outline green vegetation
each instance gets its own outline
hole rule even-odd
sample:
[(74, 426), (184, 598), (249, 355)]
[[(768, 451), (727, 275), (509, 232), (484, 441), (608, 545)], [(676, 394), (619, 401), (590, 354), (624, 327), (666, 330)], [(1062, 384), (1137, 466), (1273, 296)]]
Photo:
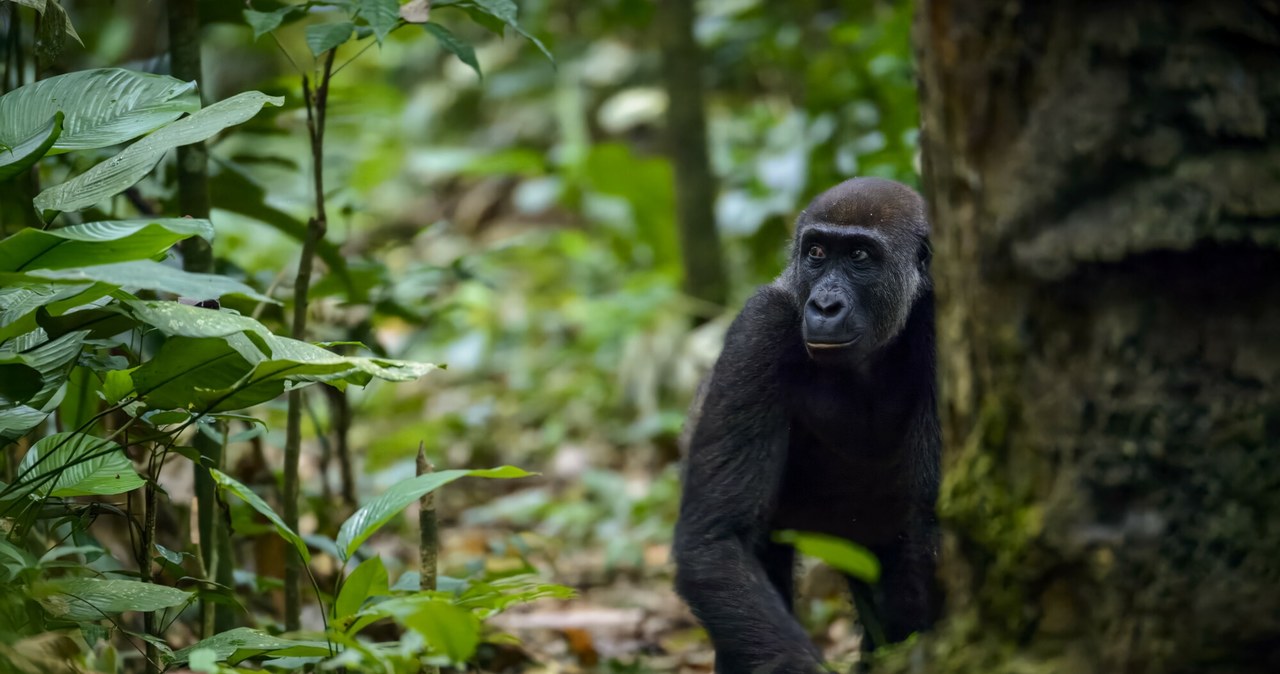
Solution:
[[(713, 357), (736, 302), (778, 272), (788, 225), (805, 199), (849, 174), (880, 175), (915, 182), (915, 96), (905, 3), (703, 1), (694, 31), (705, 58), (710, 160), (720, 186), (715, 209), (733, 298), (724, 308), (685, 297), (672, 168), (659, 140), (665, 101), (649, 0), (452, 0), (319, 0), (311, 2), (76, 2), (68, 19), (57, 0), (0, 0), (0, 429), (4, 452), (0, 523), (0, 672), (90, 672), (295, 670), (399, 672), (494, 662), (494, 651), (514, 641), (494, 619), (510, 607), (624, 579), (668, 592), (664, 552), (678, 505), (676, 439), (692, 389)], [(430, 496), (440, 507), (441, 574), (434, 586), (418, 572), (417, 536), (402, 515)], [(153, 72), (168, 40), (197, 40), (205, 77), (196, 83)], [(848, 570), (874, 577), (876, 560), (818, 538), (792, 535), (798, 547)], [(157, 35), (166, 14), (195, 8), (203, 15), (195, 35)], [(574, 646), (569, 654), (585, 666), (648, 671), (644, 656), (608, 654), (598, 664)], [(820, 595), (806, 610), (816, 635), (830, 627), (835, 599)], [(192, 189), (207, 190), (209, 213), (190, 212)], [(437, 470), (414, 475), (419, 445)], [(687, 619), (675, 616), (670, 632), (689, 640)], [(197, 262), (202, 240), (212, 247), (212, 267)]]

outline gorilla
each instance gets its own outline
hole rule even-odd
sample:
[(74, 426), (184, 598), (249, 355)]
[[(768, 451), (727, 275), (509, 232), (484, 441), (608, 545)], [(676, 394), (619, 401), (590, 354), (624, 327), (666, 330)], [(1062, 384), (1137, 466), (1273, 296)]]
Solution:
[(855, 177), (817, 196), (798, 217), (791, 259), (783, 274), (751, 297), (726, 334), (724, 348), (692, 409), (680, 514), (675, 535), (676, 589), (708, 632), (716, 651), (717, 673), (793, 673), (822, 672), (822, 658), (792, 614), (794, 548), (771, 541), (772, 531), (790, 529), (822, 533), (858, 543), (877, 555), (883, 572), (875, 586), (849, 579), (859, 619), (868, 635), (892, 643), (931, 626), (938, 605), (934, 579), (939, 536), (934, 507), (939, 485), (940, 435), (936, 399), (933, 293), (929, 273), (931, 252), (924, 200), (911, 188), (885, 179)]

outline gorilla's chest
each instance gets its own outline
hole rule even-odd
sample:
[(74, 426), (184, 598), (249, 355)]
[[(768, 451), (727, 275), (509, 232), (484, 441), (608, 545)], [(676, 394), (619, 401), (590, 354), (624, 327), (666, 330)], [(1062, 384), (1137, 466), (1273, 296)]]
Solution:
[(791, 425), (785, 470), (775, 505), (774, 526), (824, 532), (871, 544), (892, 536), (899, 529), (898, 514), (906, 512), (901, 497), (903, 492), (906, 423), (910, 416), (892, 391), (882, 392), (816, 383), (792, 396)]

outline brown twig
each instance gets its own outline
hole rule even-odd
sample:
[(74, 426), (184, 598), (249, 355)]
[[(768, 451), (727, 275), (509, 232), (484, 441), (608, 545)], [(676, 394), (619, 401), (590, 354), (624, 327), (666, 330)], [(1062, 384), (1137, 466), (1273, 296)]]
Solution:
[[(420, 543), (419, 547), (420, 559), (420, 590), (433, 591), (437, 589), (439, 541), (438, 523), (433, 493), (428, 493), (421, 498), (419, 517)], [(420, 442), (418, 449), (416, 471), (419, 476), (434, 472), (434, 468), (426, 458), (423, 442)], [(424, 664), (420, 669), (421, 674), (438, 674), (440, 668)]]
[[(315, 215), (309, 220), (295, 279), (292, 338), (305, 339), (309, 288), (316, 248), (327, 232), (327, 216), (324, 199), (323, 164), (323, 143), (329, 86), (336, 50), (330, 49), (324, 56), (321, 76), (318, 85), (313, 89), (309, 78), (304, 74), (302, 84), (313, 163), (313, 183), (315, 195)], [(298, 472), (300, 459), (302, 403), (300, 389), (293, 389), (288, 396), (284, 476), (284, 518), (287, 525), (297, 532), (299, 516), (299, 481)], [(285, 626), (288, 631), (300, 629), (301, 559), (293, 554), (288, 556), (285, 569)]]

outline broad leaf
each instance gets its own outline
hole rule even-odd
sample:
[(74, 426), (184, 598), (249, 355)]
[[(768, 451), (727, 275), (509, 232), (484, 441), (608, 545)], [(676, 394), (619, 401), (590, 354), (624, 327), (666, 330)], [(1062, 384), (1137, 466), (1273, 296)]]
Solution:
[(57, 316), (70, 309), (88, 304), (103, 297), (114, 288), (105, 284), (61, 284), (45, 282), (28, 281), (15, 283), (0, 289), (0, 343), (18, 335), (32, 331), (37, 327), (36, 311), (44, 308), (50, 315)]
[(306, 26), (306, 41), (314, 56), (319, 56), (329, 50), (337, 47), (346, 42), (354, 32), (354, 25), (348, 21), (314, 24)]
[(123, 579), (69, 578), (55, 580), (39, 586), (40, 602), (51, 614), (66, 619), (80, 621), (95, 621), (111, 614), (128, 611), (149, 612), (182, 605), (192, 600), (193, 594), (172, 587)]
[[(0, 389), (0, 411), (14, 403), (20, 403), (35, 408), (41, 408), (52, 399), (65, 380), (67, 374), (79, 355), (86, 333), (80, 332), (70, 334), (51, 340), (45, 340), (43, 333), (29, 333), (12, 342), (13, 351), (0, 352), (0, 378), (6, 382)], [(25, 394), (14, 396), (9, 396), (15, 387), (21, 387)], [(33, 386), (34, 382), (39, 382), (38, 388)]]
[(53, 340), (46, 340), (43, 331), (34, 331), (10, 340), (6, 345), (8, 351), (0, 352), (0, 441), (9, 442), (27, 433), (43, 421), (58, 403), (58, 395), (80, 353), (86, 333), (82, 332), (68, 334)]
[(392, 381), (416, 379), (434, 369), (435, 365), (379, 358), (344, 356), (312, 344), (275, 335), (258, 321), (223, 310), (213, 310), (162, 302), (130, 302), (125, 305), (133, 316), (170, 336), (152, 358), (130, 374), (143, 400), (152, 408), (217, 412), (241, 409), (268, 401), (279, 395), (287, 383), (325, 382), (364, 385), (376, 378)]
[[(37, 310), (36, 319), (39, 326), (52, 339), (74, 332), (87, 331), (86, 339), (104, 339), (121, 333), (136, 327), (137, 322), (130, 316), (123, 314), (114, 307), (90, 307), (54, 316), (43, 308)], [(105, 299), (97, 304), (106, 304)]]
[(422, 604), (417, 611), (398, 620), (405, 626), (420, 634), (435, 653), (445, 656), (453, 663), (464, 663), (472, 657), (479, 643), (481, 627), (479, 619), (469, 611), (442, 601)]
[(261, 36), (278, 28), (289, 15), (301, 9), (297, 6), (286, 6), (270, 12), (263, 12), (247, 9), (242, 12), (246, 21), (253, 29), (255, 42)]
[(310, 563), (310, 553), (305, 543), (297, 533), (293, 531), (275, 511), (253, 491), (233, 478), (216, 469), (210, 469), (211, 476), (218, 485), (234, 494), (243, 500), (255, 510), (272, 522), (278, 532), (286, 541), (290, 542), (305, 562)]
[(19, 493), (58, 497), (121, 494), (142, 486), (146, 483), (137, 473), (121, 446), (106, 439), (78, 433), (57, 433), (41, 439), (24, 456), (18, 468), (19, 479), (9, 488)]
[(399, 0), (360, 0), (359, 5), (360, 16), (365, 19), (373, 30), (376, 39), (379, 43), (399, 24)]
[(254, 374), (263, 374), (277, 371), (294, 381), (308, 381), (331, 382), (339, 380), (363, 386), (375, 378), (390, 381), (408, 381), (422, 377), (436, 368), (434, 364), (372, 357), (343, 356), (309, 343), (265, 332), (262, 336), (268, 358), (258, 365)]
[(165, 341), (155, 355), (129, 374), (139, 397), (152, 409), (188, 409), (206, 413), (239, 409), (272, 400), (283, 391), (283, 382), (269, 382), (240, 386), (237, 397), (221, 392), (226, 389), (232, 389), (252, 371), (252, 364), (223, 338), (193, 338), (173, 337)]
[[(75, 283), (92, 281), (109, 284), (133, 292), (140, 290), (169, 293), (183, 297), (203, 299), (216, 299), (226, 295), (240, 295), (257, 301), (275, 304), (279, 302), (230, 277), (216, 274), (202, 274), (185, 271), (177, 267), (149, 260), (136, 261), (56, 270), (35, 270), (26, 272), (19, 277), (24, 280), (43, 280)], [(0, 284), (8, 280), (8, 276), (0, 272)]]
[(197, 338), (210, 337), (225, 337), (244, 332), (266, 332), (265, 326), (252, 318), (235, 314), (226, 310), (203, 308), (170, 301), (152, 301), (130, 300), (125, 302), (128, 311), (140, 321), (155, 328), (165, 335)]
[(162, 254), (177, 242), (195, 235), (212, 241), (213, 231), (211, 223), (203, 219), (175, 218), (92, 222), (49, 230), (26, 228), (0, 241), (0, 271), (20, 271), (28, 269), (62, 269), (152, 258)]
[(60, 44), (63, 36), (69, 36), (83, 47), (83, 42), (74, 28), (69, 15), (58, 0), (45, 0), (46, 12), (44, 19), (40, 24), (40, 43), (37, 47), (37, 53), (54, 51), (51, 44), (46, 48), (46, 43), (58, 42), (57, 51), (61, 48)]
[(45, 420), (51, 412), (24, 405), (10, 406), (0, 404), (0, 444), (7, 443), (17, 439), (29, 432)]
[(33, 135), (9, 148), (0, 148), (0, 182), (20, 174), (46, 154), (50, 150), (61, 133), (64, 116), (62, 112), (58, 110), (47, 124), (36, 131)]
[(464, 63), (472, 68), (478, 76), (483, 77), (474, 49), (471, 45), (459, 39), (445, 27), (435, 22), (423, 23), (424, 30), (436, 38), (443, 47), (455, 55)]
[(187, 662), (193, 651), (208, 650), (214, 652), (217, 661), (235, 664), (247, 658), (268, 653), (280, 656), (331, 656), (330, 646), (323, 641), (293, 640), (273, 636), (251, 628), (241, 627), (217, 634), (188, 647), (175, 652), (171, 664), (182, 664)]
[(787, 530), (775, 532), (773, 541), (790, 545), (804, 555), (816, 558), (845, 573), (870, 583), (874, 583), (879, 579), (880, 565), (876, 557), (866, 549), (847, 540), (824, 534)]
[(360, 545), (412, 502), (448, 483), (467, 476), (489, 478), (517, 478), (532, 475), (523, 470), (509, 465), (493, 469), (461, 470), (449, 470), (421, 475), (397, 484), (362, 507), (342, 524), (336, 541), (346, 560), (359, 549)]
[(493, 30), (494, 26), (482, 18), (491, 17), (498, 22), (510, 27), (529, 40), (554, 64), (554, 57), (541, 41), (524, 30), (517, 22), (518, 7), (513, 0), (444, 0), (434, 3), (435, 8), (453, 6), (465, 10), (481, 24)]
[(389, 595), (388, 573), (380, 557), (373, 556), (358, 565), (344, 581), (334, 605), (334, 618), (340, 621), (355, 615), (361, 608), (365, 600), (371, 597)]
[(14, 353), (0, 353), (0, 405), (24, 403), (34, 397), (41, 389), (43, 385), (43, 378), (41, 372), (24, 361), (22, 354)]
[(194, 82), (185, 82), (166, 76), (110, 68), (72, 72), (28, 84), (0, 97), (0, 143), (13, 146), (34, 135), (60, 110), (65, 115), (62, 132), (52, 147), (51, 154), (117, 145), (151, 132), (187, 113), (199, 111), (200, 103)]
[(206, 140), (226, 128), (246, 121), (255, 115), (266, 104), (283, 105), (283, 97), (270, 97), (255, 91), (242, 93), (214, 104), (167, 126), (130, 146), (120, 153), (67, 182), (42, 191), (35, 199), (35, 206), (40, 210), (72, 211), (94, 205), (129, 188), (147, 175), (170, 149)]
[(443, 656), (455, 663), (465, 662), (471, 658), (479, 642), (481, 627), (479, 619), (470, 611), (443, 600), (424, 595), (395, 598), (380, 603), (361, 613), (362, 619), (355, 625), (367, 625), (376, 617), (390, 617), (401, 625), (420, 634), (434, 654)]

